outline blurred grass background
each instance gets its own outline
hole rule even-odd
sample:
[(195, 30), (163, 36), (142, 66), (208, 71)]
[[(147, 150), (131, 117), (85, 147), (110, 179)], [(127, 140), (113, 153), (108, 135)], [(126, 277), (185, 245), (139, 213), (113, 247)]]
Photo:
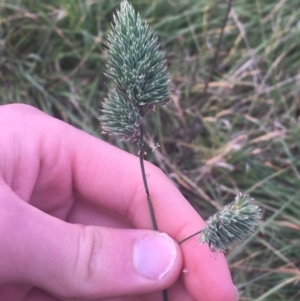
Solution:
[[(166, 53), (173, 84), (172, 103), (157, 109), (156, 114), (149, 115), (147, 120), (148, 142), (151, 146), (160, 145), (153, 153), (149, 147), (147, 159), (161, 167), (204, 218), (214, 213), (216, 209), (232, 200), (238, 191), (247, 192), (259, 202), (265, 213), (259, 230), (242, 245), (227, 254), (234, 281), (240, 292), (240, 300), (300, 300), (300, 171), (299, 167), (300, 147), (299, 133), (300, 93), (300, 0), (244, 0), (234, 1), (229, 14), (217, 60), (213, 60), (228, 6), (224, 0), (131, 0), (134, 7), (155, 30)], [(107, 92), (106, 80), (103, 74), (105, 61), (104, 54), (104, 42), (113, 14), (120, 1), (84, 0), (51, 0), (45, 1), (23, 0), (3, 0), (0, 4), (0, 104), (17, 102), (30, 104), (77, 127), (133, 153), (137, 153), (137, 145), (115, 141), (113, 137), (101, 136), (98, 121), (99, 108)], [(210, 76), (210, 81), (206, 92), (205, 85)]]

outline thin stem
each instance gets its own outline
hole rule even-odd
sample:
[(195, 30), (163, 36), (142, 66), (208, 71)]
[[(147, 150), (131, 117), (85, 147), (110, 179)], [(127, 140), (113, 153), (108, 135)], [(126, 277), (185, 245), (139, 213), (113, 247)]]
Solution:
[[(151, 200), (149, 191), (147, 179), (145, 171), (144, 162), (144, 141), (143, 137), (144, 133), (143, 128), (143, 122), (141, 122), (140, 124), (140, 128), (139, 147), (139, 154), (140, 164), (142, 175), (144, 187), (146, 193), (148, 205), (150, 213), (153, 229), (157, 231), (158, 229), (153, 206), (152, 200)], [(163, 301), (168, 301), (168, 294), (167, 289), (164, 289), (162, 293), (163, 293)]]
[(148, 186), (147, 179), (145, 171), (144, 162), (144, 150), (143, 131), (143, 122), (141, 122), (140, 127), (139, 147), (139, 154), (140, 164), (142, 175), (144, 187), (147, 198), (151, 219), (153, 227), (154, 230), (158, 230), (156, 219), (155, 217), (153, 205), (151, 200)]
[(179, 244), (181, 244), (187, 240), (197, 235), (202, 233), (203, 231), (203, 229), (185, 238), (178, 243)]
[(164, 289), (163, 292), (163, 301), (168, 301), (168, 293), (167, 289)]
[(208, 87), (210, 82), (211, 82), (217, 63), (218, 57), (220, 50), (225, 27), (227, 23), (231, 9), (233, 0), (228, 0), (228, 2), (226, 14), (225, 18), (224, 18), (220, 33), (217, 46), (215, 51), (213, 61), (209, 75), (205, 83), (205, 84), (201, 98), (197, 105), (198, 110), (202, 105), (207, 94)]

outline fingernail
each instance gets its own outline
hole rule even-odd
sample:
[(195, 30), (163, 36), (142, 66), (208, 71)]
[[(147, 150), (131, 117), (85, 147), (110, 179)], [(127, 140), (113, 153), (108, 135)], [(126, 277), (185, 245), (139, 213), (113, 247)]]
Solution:
[(238, 290), (236, 286), (234, 286), (234, 288), (236, 296), (235, 300), (238, 301), (239, 299), (239, 295)]
[(137, 272), (142, 276), (151, 280), (156, 280), (160, 279), (166, 275), (170, 271), (174, 264), (177, 254), (176, 246), (173, 241), (168, 235), (161, 233), (156, 233), (142, 238), (137, 241), (135, 245), (133, 255), (133, 259)]

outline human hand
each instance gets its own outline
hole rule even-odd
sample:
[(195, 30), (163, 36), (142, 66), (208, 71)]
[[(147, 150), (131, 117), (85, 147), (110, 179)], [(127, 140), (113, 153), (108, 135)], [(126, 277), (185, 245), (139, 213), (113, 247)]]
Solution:
[[(137, 157), (129, 154), (26, 105), (7, 105), (0, 108), (0, 300), (7, 301), (25, 300), (29, 301), (80, 300), (107, 300), (142, 301), (161, 300), (161, 290), (168, 287), (169, 301), (232, 301), (237, 299), (236, 294), (224, 256), (220, 253), (213, 257), (207, 246), (199, 246), (195, 237), (187, 241), (179, 247), (170, 237), (177, 242), (204, 227), (204, 222), (165, 175), (155, 166), (146, 162), (146, 171), (159, 229), (166, 235), (151, 230), (151, 222)], [(187, 270), (187, 274), (182, 273), (183, 268)]]

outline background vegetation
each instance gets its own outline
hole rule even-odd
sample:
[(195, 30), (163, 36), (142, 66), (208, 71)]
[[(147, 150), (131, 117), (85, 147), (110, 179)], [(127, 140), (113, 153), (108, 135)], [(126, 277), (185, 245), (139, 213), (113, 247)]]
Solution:
[[(222, 24), (227, 12), (227, 2), (219, 0), (131, 0), (134, 6), (155, 30), (166, 53), (173, 84), (172, 101), (147, 118), (148, 143), (153, 146), (157, 143), (161, 146), (152, 153), (149, 147), (147, 158), (164, 170), (204, 218), (214, 213), (219, 207), (232, 200), (238, 191), (247, 192), (259, 202), (265, 213), (259, 230), (244, 244), (227, 255), (234, 280), (240, 292), (240, 300), (300, 300), (300, 294), (300, 172), (299, 168), (300, 146), (299, 134), (300, 90), (300, 2), (296, 0), (234, 0), (224, 29)], [(112, 13), (120, 2), (115, 0), (51, 0), (45, 1), (23, 0), (3, 0), (0, 4), (0, 104), (22, 102), (35, 106), (46, 112), (133, 153), (137, 152), (137, 145), (116, 141), (111, 137), (102, 137), (97, 119), (100, 105), (107, 91), (104, 74), (104, 40), (112, 18)], [(224, 32), (218, 58), (214, 59), (222, 27)]]

